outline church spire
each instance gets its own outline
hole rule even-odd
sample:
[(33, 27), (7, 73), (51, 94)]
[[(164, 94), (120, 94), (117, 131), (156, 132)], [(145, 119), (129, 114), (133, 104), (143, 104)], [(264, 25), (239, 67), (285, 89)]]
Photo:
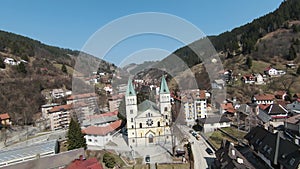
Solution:
[(130, 78), (128, 81), (128, 84), (126, 92), (126, 96), (136, 96), (136, 94), (133, 86), (132, 81)]
[(163, 76), (161, 81), (160, 90), (160, 94), (170, 94), (169, 87), (168, 89), (167, 83), (165, 79), (165, 76)]

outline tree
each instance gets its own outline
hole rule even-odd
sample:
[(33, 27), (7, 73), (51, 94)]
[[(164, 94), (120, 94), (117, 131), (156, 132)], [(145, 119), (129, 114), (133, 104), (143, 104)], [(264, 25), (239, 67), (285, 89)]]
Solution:
[(77, 149), (82, 147), (86, 148), (86, 141), (84, 137), (84, 135), (81, 131), (81, 129), (79, 123), (72, 118), (71, 119), (69, 126), (69, 129), (67, 134), (68, 138), (67, 143), (68, 141), (68, 150), (70, 150)]
[(297, 56), (296, 51), (293, 45), (290, 46), (292, 47), (290, 47), (288, 56), (285, 58), (290, 61), (290, 60), (294, 60)]
[(1, 69), (5, 69), (6, 66), (2, 58), (0, 58), (0, 67)]
[(103, 162), (104, 162), (106, 167), (111, 168), (113, 168), (114, 167), (116, 163), (115, 159), (111, 154), (107, 153), (106, 152), (103, 156)]
[(296, 70), (297, 75), (300, 75), (300, 66), (298, 66), (297, 71)]
[(250, 69), (252, 66), (252, 58), (251, 57), (247, 57), (246, 62), (247, 67), (248, 65), (248, 69)]
[(18, 64), (17, 69), (19, 73), (21, 73), (26, 74), (27, 72), (25, 65), (23, 62), (20, 62), (20, 64)]
[(61, 68), (62, 72), (66, 73), (67, 75), (68, 72), (66, 67), (64, 63)]

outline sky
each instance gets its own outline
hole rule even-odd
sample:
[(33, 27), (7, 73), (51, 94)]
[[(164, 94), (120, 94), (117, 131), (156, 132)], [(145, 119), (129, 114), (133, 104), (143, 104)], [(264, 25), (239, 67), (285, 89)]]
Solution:
[[(185, 20), (199, 29), (206, 35), (217, 35), (223, 32), (232, 30), (234, 28), (245, 24), (278, 8), (282, 0), (253, 0), (249, 1), (243, 0), (228, 0), (224, 1), (218, 0), (193, 0), (189, 1), (177, 0), (118, 0), (101, 1), (97, 0), (82, 1), (76, 0), (30, 0), (26, 1), (18, 0), (1, 0), (0, 21), (0, 29), (6, 31), (26, 36), (44, 43), (50, 45), (77, 50), (82, 50), (87, 41), (99, 30), (105, 26), (122, 17), (138, 13), (149, 12), (157, 12), (169, 14), (176, 16)], [(173, 38), (154, 34), (145, 34), (143, 35), (129, 37), (116, 44), (106, 53), (101, 53), (100, 58), (119, 65), (123, 63), (132, 56), (136, 62), (141, 62), (148, 59), (157, 60), (162, 58), (185, 44)], [(138, 54), (141, 54), (139, 58)]]

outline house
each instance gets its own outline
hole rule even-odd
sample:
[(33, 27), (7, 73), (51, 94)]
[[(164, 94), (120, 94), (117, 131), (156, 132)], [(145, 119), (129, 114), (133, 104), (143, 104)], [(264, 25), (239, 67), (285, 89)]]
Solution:
[(280, 132), (274, 133), (270, 132), (265, 129), (261, 127), (256, 127), (251, 129), (251, 131), (247, 134), (246, 134), (244, 138), (248, 141), (248, 143), (251, 148), (260, 158), (262, 160), (268, 165), (272, 168), (279, 168), (296, 169), (300, 167), (300, 153), (299, 146), (292, 142), (284, 138)]
[(120, 104), (123, 100), (124, 96), (124, 94), (115, 94), (117, 95), (112, 95), (112, 96), (108, 98), (109, 108), (109, 109), (111, 112), (116, 111), (119, 109)]
[(49, 118), (48, 115), (48, 110), (49, 110), (56, 106), (57, 106), (61, 105), (57, 103), (52, 103), (50, 104), (46, 104), (41, 106), (42, 117), (46, 119)]
[(240, 79), (246, 84), (254, 84), (255, 82), (255, 75), (254, 77), (251, 73), (250, 75), (245, 75)]
[(287, 65), (286, 63), (286, 68), (294, 69), (298, 66), (296, 64), (292, 63), (288, 63)]
[(255, 74), (254, 73), (255, 79), (255, 84), (259, 84), (257, 85), (261, 84), (265, 84), (263, 75), (259, 73)]
[(261, 104), (273, 104), (274, 102), (275, 96), (272, 94), (256, 94), (258, 95), (254, 95), (252, 98), (252, 103)]
[(17, 62), (12, 58), (5, 58), (4, 61), (5, 64), (13, 65), (17, 65)]
[(221, 104), (220, 109), (220, 114), (224, 114), (225, 113), (230, 115), (234, 115), (236, 111), (234, 107), (233, 108), (233, 103), (229, 102), (227, 103), (225, 103)]
[(63, 89), (53, 89), (51, 93), (52, 98), (56, 99), (61, 98), (65, 96), (65, 93)]
[(180, 99), (182, 106), (183, 104), (183, 114), (185, 114), (185, 121), (187, 124), (188, 125), (194, 125), (195, 121), (199, 118), (205, 118), (207, 115), (207, 106), (206, 91), (204, 90), (195, 89), (193, 90), (186, 90), (180, 93), (181, 101)]
[(78, 102), (82, 102), (86, 103), (89, 107), (94, 108), (95, 108), (97, 104), (98, 96), (96, 93), (85, 93), (83, 94), (74, 94), (68, 97), (67, 100), (67, 104), (70, 104)]
[(3, 113), (5, 114), (0, 114), (0, 128), (3, 127), (10, 127), (8, 126), (12, 125), (11, 119), (8, 113)]
[(111, 123), (101, 126), (90, 126), (82, 130), (83, 131), (81, 132), (85, 134), (84, 138), (85, 136), (87, 146), (97, 146), (101, 147), (108, 143), (111, 139), (112, 140), (113, 135), (117, 133), (118, 129), (120, 129), (122, 122), (122, 120), (118, 120)]
[(79, 159), (76, 159), (71, 162), (66, 168), (67, 169), (103, 169), (103, 167), (101, 163), (99, 163), (96, 157), (92, 158), (86, 159), (81, 155), (80, 157), (79, 155)]
[(298, 135), (300, 135), (300, 114), (296, 114), (298, 115), (295, 115), (286, 119), (284, 123), (285, 129), (287, 129), (294, 132)]
[(231, 143), (227, 140), (223, 140), (220, 148), (215, 152), (216, 156), (216, 161), (215, 159), (213, 168), (220, 169), (256, 169), (258, 164), (252, 164), (242, 153), (236, 148), (235, 147), (233, 143)]
[(72, 104), (68, 104), (66, 105), (62, 105), (53, 107), (52, 109), (48, 110), (48, 116), (50, 119), (50, 126), (51, 130), (57, 130), (64, 129), (68, 129), (71, 117), (73, 106)]
[(231, 123), (231, 120), (224, 116), (210, 116), (212, 117), (203, 118), (198, 120), (199, 125), (202, 127), (204, 133), (211, 132), (219, 128), (228, 127), (230, 127)]
[(287, 98), (285, 97), (289, 97), (288, 96), (286, 91), (281, 90), (279, 91), (275, 91), (274, 95), (276, 99), (284, 100)]
[(84, 120), (80, 121), (82, 129), (90, 126), (102, 126), (108, 123), (113, 122), (119, 119), (118, 116), (118, 111), (113, 111), (115, 112), (109, 112), (101, 114), (94, 115), (90, 115), (85, 117)]
[(269, 67), (265, 69), (264, 72), (265, 74), (271, 76), (272, 77), (273, 76), (277, 76), (278, 74), (278, 73), (277, 69), (270, 67)]
[(225, 86), (225, 81), (222, 79), (216, 79), (218, 80), (214, 80), (212, 83), (212, 88), (215, 89), (223, 89)]
[(287, 104), (287, 110), (293, 114), (300, 114), (300, 98), (297, 99), (293, 102), (291, 104)]
[(260, 104), (260, 109), (263, 109), (264, 112), (272, 118), (272, 120), (287, 118), (288, 116), (288, 110), (281, 105), (276, 103), (277, 104), (273, 104), (267, 105), (263, 108), (261, 108), (261, 107), (265, 105), (261, 105)]

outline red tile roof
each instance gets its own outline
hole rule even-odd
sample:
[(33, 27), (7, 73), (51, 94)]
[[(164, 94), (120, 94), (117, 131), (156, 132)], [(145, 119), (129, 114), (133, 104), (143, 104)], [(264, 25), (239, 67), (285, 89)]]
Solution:
[(272, 94), (258, 94), (254, 96), (256, 100), (271, 100), (275, 99), (275, 96)]
[(99, 135), (103, 136), (106, 135), (111, 132), (116, 130), (117, 129), (121, 126), (122, 120), (118, 120), (114, 122), (113, 122), (106, 126), (90, 126), (82, 130), (83, 133), (90, 135)]
[(226, 111), (226, 112), (233, 113), (236, 111), (233, 107), (233, 104), (231, 103), (223, 103), (225, 104), (221, 104), (222, 109)]
[(95, 97), (98, 95), (95, 93), (84, 93), (86, 94), (81, 94), (73, 95), (68, 97), (67, 100), (81, 99), (86, 98)]
[(70, 165), (68, 165), (66, 169), (103, 169), (102, 163), (101, 165), (96, 158), (85, 159), (79, 158), (81, 159), (77, 159), (73, 161)]
[(258, 105), (261, 110), (264, 110), (268, 108), (271, 104), (260, 104)]
[(200, 97), (199, 95), (200, 99), (206, 99), (206, 97), (205, 90), (200, 90), (199, 94), (200, 92)]
[(67, 104), (65, 105), (55, 106), (47, 112), (51, 113), (60, 111), (69, 110), (73, 108), (73, 105), (71, 104)]
[(103, 117), (114, 116), (118, 115), (118, 111), (113, 111), (115, 112), (109, 112), (101, 114), (95, 115), (91, 115), (86, 118), (90, 119), (93, 119)]
[(5, 119), (9, 119), (10, 117), (8, 113), (3, 113), (5, 114), (0, 114), (0, 119), (5, 120)]

